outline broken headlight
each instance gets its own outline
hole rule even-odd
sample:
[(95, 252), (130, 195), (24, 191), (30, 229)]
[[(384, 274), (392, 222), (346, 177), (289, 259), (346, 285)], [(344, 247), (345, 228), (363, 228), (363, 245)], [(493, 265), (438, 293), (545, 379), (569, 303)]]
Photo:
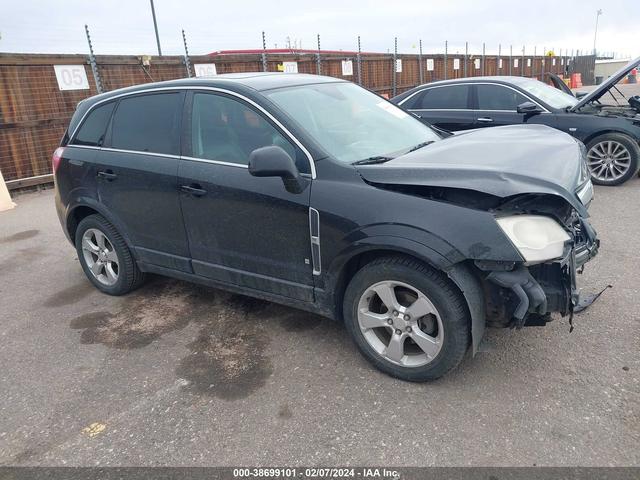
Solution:
[(527, 263), (534, 264), (562, 257), (564, 252), (564, 246), (566, 241), (570, 240), (570, 236), (559, 223), (549, 217), (537, 215), (515, 215), (497, 218), (496, 222), (518, 250)]

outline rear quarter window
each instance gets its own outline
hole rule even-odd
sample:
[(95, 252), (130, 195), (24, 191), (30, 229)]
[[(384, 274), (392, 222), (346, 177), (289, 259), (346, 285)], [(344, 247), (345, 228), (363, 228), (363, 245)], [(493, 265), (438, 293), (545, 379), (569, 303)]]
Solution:
[(114, 108), (116, 102), (109, 102), (92, 109), (82, 123), (77, 133), (71, 143), (74, 145), (95, 146), (101, 146), (104, 138), (108, 123)]

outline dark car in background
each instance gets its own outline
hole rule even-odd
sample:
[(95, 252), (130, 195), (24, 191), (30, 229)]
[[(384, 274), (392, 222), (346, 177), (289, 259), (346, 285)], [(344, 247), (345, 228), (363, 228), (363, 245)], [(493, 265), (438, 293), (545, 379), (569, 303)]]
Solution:
[(80, 102), (53, 160), (56, 208), (64, 231), (76, 250), (87, 278), (103, 293), (120, 296), (142, 284), (145, 271), (205, 284), (299, 308), (342, 321), (365, 357), (382, 371), (413, 382), (434, 379), (456, 367), (470, 346), (475, 354), (486, 326), (545, 325), (553, 311), (570, 316), (578, 300), (576, 273), (598, 250), (598, 239), (587, 218), (592, 190), (581, 145), (569, 136), (544, 126), (512, 126), (445, 138), (393, 104), (348, 81), (312, 75), (254, 73), (224, 75), (208, 80), (190, 79), (143, 85), (100, 95)]
[(414, 114), (426, 123), (453, 132), (495, 126), (523, 124), (543, 124), (568, 133), (585, 144), (587, 148), (588, 165), (593, 182), (604, 185), (620, 185), (638, 172), (640, 153), (640, 98), (635, 96), (621, 100), (614, 96), (604, 98), (640, 61), (639, 57), (614, 74), (596, 89), (577, 98), (567, 89), (558, 89), (534, 79), (508, 76), (464, 78), (437, 82), (418, 86), (391, 99), (393, 103)]

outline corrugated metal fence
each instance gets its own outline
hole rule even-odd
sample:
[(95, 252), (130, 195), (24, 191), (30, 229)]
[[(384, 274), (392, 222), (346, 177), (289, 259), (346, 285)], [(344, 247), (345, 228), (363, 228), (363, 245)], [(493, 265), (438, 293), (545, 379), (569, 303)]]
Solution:
[[(58, 144), (77, 103), (81, 100), (97, 93), (96, 86), (88, 58), (82, 55), (62, 55), (0, 54), (0, 169), (12, 188), (49, 181), (51, 154)], [(394, 69), (394, 56), (390, 54), (361, 54), (360, 59), (360, 84), (380, 94), (390, 96), (394, 93), (400, 93), (419, 84), (449, 78), (485, 75), (518, 75), (541, 78), (544, 72), (563, 73), (570, 60), (565, 57), (534, 57), (463, 55), (398, 55), (401, 64)], [(144, 67), (142, 57), (130, 56), (96, 56), (96, 62), (104, 91), (143, 83), (188, 77), (184, 57), (178, 56), (148, 57), (149, 65)], [(239, 55), (190, 56), (191, 72), (193, 76), (193, 65), (214, 63), (218, 74), (236, 72), (263, 71), (262, 55)], [(321, 74), (358, 81), (356, 55), (332, 55), (321, 56)], [(53, 65), (84, 65), (90, 89), (78, 90), (59, 90)], [(283, 62), (296, 62), (299, 73), (318, 73), (316, 54), (285, 54), (267, 56), (267, 71), (278, 71)], [(344, 60), (352, 60), (353, 75), (343, 76), (342, 64)]]

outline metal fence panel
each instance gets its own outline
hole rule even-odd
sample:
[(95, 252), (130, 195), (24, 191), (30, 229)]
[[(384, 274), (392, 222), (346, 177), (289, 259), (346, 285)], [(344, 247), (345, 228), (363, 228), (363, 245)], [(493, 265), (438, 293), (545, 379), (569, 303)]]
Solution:
[[(89, 56), (79, 55), (0, 54), (0, 169), (7, 181), (51, 173), (50, 158), (60, 140), (78, 101), (98, 93)], [(383, 54), (359, 53), (355, 52), (343, 52), (320, 53), (322, 74), (362, 83), (365, 87), (381, 95), (392, 96), (394, 89), (398, 94), (421, 83), (465, 76), (479, 76), (483, 69), (487, 75), (505, 74), (526, 75), (543, 72), (542, 61), (545, 60), (544, 71), (562, 74), (568, 59), (561, 64), (559, 57), (502, 56), (503, 68), (498, 72), (498, 57), (485, 54), (482, 66), (482, 55), (460, 54), (435, 54), (397, 55), (403, 70), (397, 73), (393, 53)], [(262, 53), (235, 55), (188, 55), (139, 57), (135, 56), (95, 56), (95, 65), (104, 91), (150, 82), (176, 79), (187, 77), (186, 60), (192, 67), (204, 63), (215, 63), (217, 74), (262, 71), (265, 64), (267, 71), (280, 71), (284, 62), (296, 62), (300, 73), (316, 74), (319, 68), (318, 55), (315, 51), (304, 53), (267, 54), (266, 50)], [(59, 90), (53, 65), (83, 65), (91, 88), (84, 90)], [(572, 70), (580, 68), (593, 68), (593, 56), (573, 59)], [(353, 75), (343, 76), (342, 62), (346, 60), (352, 60)], [(524, 65), (523, 59), (533, 59), (531, 67)], [(476, 68), (476, 60), (481, 61), (480, 68)], [(588, 76), (583, 73), (583, 79), (590, 80)], [(512, 62), (519, 60), (518, 67)]]

